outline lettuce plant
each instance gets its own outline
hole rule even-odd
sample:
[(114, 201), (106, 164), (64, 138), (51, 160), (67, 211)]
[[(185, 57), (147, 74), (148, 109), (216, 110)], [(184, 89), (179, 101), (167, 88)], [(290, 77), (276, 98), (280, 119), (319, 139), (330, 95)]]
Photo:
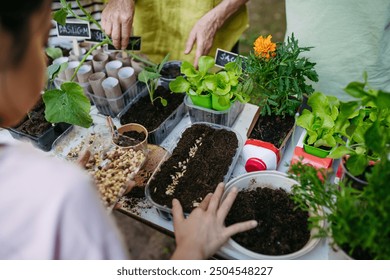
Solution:
[(171, 91), (177, 93), (182, 93), (184, 92), (189, 95), (204, 95), (211, 94), (217, 97), (220, 105), (224, 106), (228, 105), (233, 97), (237, 98), (240, 102), (244, 103), (249, 101), (249, 97), (246, 93), (247, 89), (243, 85), (240, 80), (242, 76), (242, 69), (234, 62), (227, 63), (224, 70), (222, 70), (216, 73), (211, 73), (210, 69), (215, 65), (214, 58), (207, 56), (202, 56), (199, 60), (199, 65), (197, 70), (191, 63), (184, 61), (181, 66), (181, 73), (185, 76), (177, 76), (169, 85)]
[(315, 147), (326, 147), (333, 148), (339, 143), (345, 143), (342, 137), (346, 132), (345, 131), (349, 124), (346, 122), (346, 118), (341, 118), (342, 114), (340, 111), (340, 101), (335, 97), (331, 96), (327, 96), (320, 92), (314, 92), (309, 98), (307, 102), (311, 109), (312, 110), (304, 109), (301, 115), (297, 119), (297, 124), (307, 130), (308, 137), (306, 141), (308, 145), (311, 145)]

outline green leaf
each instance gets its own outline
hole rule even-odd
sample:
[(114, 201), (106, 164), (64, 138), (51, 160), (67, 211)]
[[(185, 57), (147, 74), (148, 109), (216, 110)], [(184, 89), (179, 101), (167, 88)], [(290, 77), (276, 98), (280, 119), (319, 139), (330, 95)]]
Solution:
[(390, 93), (386, 92), (379, 90), (381, 91), (378, 91), (377, 101), (376, 104), (378, 108), (383, 109), (389, 109), (390, 111)]
[(58, 73), (61, 67), (61, 65), (59, 64), (52, 64), (47, 67), (47, 71), (48, 77), (51, 81), (53, 79), (54, 75)]
[(168, 53), (164, 58), (160, 64), (158, 65), (157, 70), (157, 71), (155, 72), (160, 73), (165, 63), (168, 61), (170, 54)]
[(214, 63), (214, 58), (209, 56), (202, 56), (199, 58), (198, 69), (199, 67), (199, 72), (203, 75), (204, 75), (214, 66), (215, 62)]
[(147, 83), (150, 81), (148, 80), (153, 80), (158, 79), (161, 75), (159, 73), (153, 72), (144, 69), (139, 73), (138, 77), (138, 80), (142, 82)]
[(349, 102), (340, 102), (339, 113), (339, 117), (346, 118), (344, 119), (351, 117), (354, 113), (355, 115), (356, 111), (360, 105), (359, 105), (357, 101), (351, 101)]
[(331, 151), (328, 157), (330, 158), (337, 159), (338, 159), (344, 156), (349, 154), (353, 154), (354, 152), (353, 150), (348, 147), (344, 146), (339, 146), (337, 147)]
[(90, 101), (84, 94), (83, 88), (79, 84), (72, 82), (66, 82), (61, 85), (61, 89), (57, 89), (46, 91), (43, 96), (43, 100), (45, 104), (45, 116), (48, 122), (54, 123), (63, 122), (76, 125), (83, 127), (90, 127), (92, 123), (92, 119), (90, 115)]
[(169, 83), (169, 87), (172, 92), (179, 93), (188, 92), (190, 88), (190, 84), (184, 77), (180, 76), (179, 76)]
[(200, 76), (198, 71), (196, 70), (192, 64), (187, 61), (183, 61), (181, 67), (181, 73), (185, 75), (186, 77), (190, 78)]
[(371, 149), (376, 153), (380, 154), (383, 150), (385, 147), (385, 145), (383, 145), (383, 139), (382, 134), (379, 127), (379, 122), (377, 121), (370, 127), (369, 127), (364, 135), (364, 139), (367, 147)]
[(167, 106), (168, 103), (166, 99), (162, 98), (160, 99), (161, 103), (164, 107)]
[(365, 83), (357, 82), (350, 82), (344, 90), (350, 95), (357, 98), (361, 98), (367, 95), (367, 94), (364, 89), (365, 85)]
[(208, 91), (214, 92), (217, 88), (218, 84), (217, 80), (215, 76), (208, 76), (204, 79), (203, 84)]
[(356, 155), (351, 155), (348, 159), (346, 163), (346, 166), (348, 170), (352, 175), (357, 176), (363, 174), (369, 162), (366, 156), (365, 155), (361, 155), (355, 154)]
[(67, 9), (64, 7), (54, 13), (53, 15), (53, 19), (61, 25), (65, 26), (66, 22), (66, 20), (68, 13)]
[(322, 93), (320, 92), (315, 92), (310, 96), (308, 100), (308, 104), (312, 109), (313, 112), (325, 112), (324, 108), (329, 104), (327, 97)]
[(314, 120), (314, 116), (311, 112), (306, 109), (305, 108), (303, 112), (297, 119), (297, 125), (302, 127), (308, 130), (312, 125)]
[(53, 60), (63, 56), (62, 50), (60, 48), (54, 47), (49, 47), (45, 49), (46, 54), (51, 58), (53, 59)]

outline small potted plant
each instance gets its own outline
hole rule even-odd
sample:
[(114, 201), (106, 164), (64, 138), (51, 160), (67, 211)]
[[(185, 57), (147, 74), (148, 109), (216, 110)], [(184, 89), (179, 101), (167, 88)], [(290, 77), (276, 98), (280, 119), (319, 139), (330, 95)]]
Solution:
[(356, 99), (345, 104), (352, 113), (349, 118), (350, 125), (346, 128), (347, 145), (341, 145), (331, 152), (329, 157), (334, 158), (342, 158), (341, 162), (345, 170), (345, 179), (350, 179), (356, 182), (353, 186), (360, 188), (367, 184), (367, 179), (374, 163), (378, 161), (383, 150), (389, 145), (390, 133), (390, 94), (381, 90), (377, 90), (367, 87), (367, 76), (363, 82), (351, 82), (344, 90)]
[(345, 130), (349, 123), (345, 122), (345, 118), (338, 116), (342, 112), (340, 109), (340, 102), (336, 97), (330, 96), (326, 96), (322, 93), (315, 91), (308, 99), (307, 103), (312, 110), (304, 109), (301, 114), (297, 119), (296, 124), (305, 129), (307, 134), (304, 139), (303, 146), (305, 152), (319, 157), (324, 158), (328, 156), (332, 148), (336, 147), (338, 143), (343, 144), (346, 142), (341, 137), (346, 134)]
[(148, 130), (149, 134), (148, 142), (154, 144), (160, 144), (173, 129), (185, 114), (185, 108), (183, 103), (184, 95), (173, 95), (167, 87), (167, 85), (163, 86), (160, 81), (162, 69), (167, 62), (169, 57), (168, 53), (161, 63), (148, 65), (139, 73), (138, 78), (140, 82), (145, 83), (146, 89), (142, 91), (119, 113), (118, 117), (122, 125), (130, 123), (138, 123), (144, 126)]
[[(190, 110), (190, 117), (195, 121), (206, 121), (231, 126), (237, 116), (244, 107), (237, 104), (239, 103), (244, 104), (249, 100), (244, 87), (240, 80), (242, 77), (242, 69), (237, 63), (232, 62), (225, 65), (225, 69), (216, 73), (210, 72), (215, 63), (213, 58), (209, 56), (202, 56), (199, 60), (199, 68), (197, 69), (189, 62), (184, 61), (181, 66), (181, 72), (183, 76), (178, 77), (174, 80), (170, 82), (169, 86), (172, 92), (177, 93), (186, 93), (187, 97), (185, 101)], [(224, 119), (213, 117), (216, 115), (228, 114), (231, 107), (237, 105), (240, 109), (231, 110), (231, 116), (227, 119), (225, 123), (221, 123)], [(202, 110), (199, 115), (196, 112), (200, 110)]]
[(388, 151), (383, 153), (382, 160), (375, 165), (372, 170), (372, 176), (368, 179), (368, 183), (364, 189), (360, 191), (353, 188), (348, 184), (341, 183), (340, 185), (333, 184), (326, 180), (321, 180), (318, 176), (318, 172), (321, 172), (322, 178), (326, 178), (325, 173), (309, 165), (305, 165), (299, 162), (291, 166), (291, 177), (301, 183), (293, 188), (293, 199), (299, 204), (301, 209), (308, 209), (327, 208), (321, 215), (313, 216), (311, 222), (325, 221), (326, 226), (318, 228), (319, 232), (317, 237), (328, 238), (331, 246), (335, 250), (343, 250), (350, 258), (357, 259), (390, 259), (390, 220), (388, 213), (390, 213), (390, 194), (389, 189), (390, 171), (390, 162), (388, 156)]
[(314, 69), (315, 63), (311, 62), (308, 58), (303, 57), (302, 53), (310, 50), (310, 47), (300, 47), (297, 40), (293, 34), (284, 42), (273, 43), (271, 35), (265, 37), (261, 36), (256, 39), (253, 50), (243, 62), (244, 66), (244, 74), (247, 80), (246, 82), (251, 84), (253, 89), (250, 93), (251, 103), (258, 105), (261, 109), (260, 117), (255, 119), (248, 133), (248, 138), (253, 138), (272, 143), (278, 148), (283, 147), (295, 124), (295, 115), (304, 100), (304, 96), (310, 96), (314, 90), (310, 82), (318, 82), (318, 75)]

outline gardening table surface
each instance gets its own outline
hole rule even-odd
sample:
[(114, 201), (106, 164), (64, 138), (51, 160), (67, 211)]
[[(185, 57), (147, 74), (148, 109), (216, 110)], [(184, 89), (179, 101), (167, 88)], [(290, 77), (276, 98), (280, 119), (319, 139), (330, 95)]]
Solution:
[[(117, 210), (132, 218), (136, 219), (166, 234), (173, 236), (173, 226), (172, 222), (165, 219), (160, 216), (155, 207), (150, 207), (150, 204), (144, 199), (131, 209), (128, 207), (122, 207)], [(253, 119), (257, 112), (258, 107), (250, 104), (245, 104), (244, 109), (237, 118), (232, 128), (240, 134), (244, 142), (247, 138), (247, 133)], [(293, 133), (285, 149), (279, 164), (278, 170), (282, 172), (286, 172), (289, 164), (292, 157), (294, 148), (300, 140), (303, 130), (298, 126)], [(333, 258), (337, 258), (337, 255), (333, 255), (332, 250), (328, 250), (328, 244), (327, 240), (321, 240), (313, 250), (298, 259), (328, 259), (331, 253)], [(178, 136), (186, 126), (190, 125), (191, 123), (188, 113), (160, 145), (168, 150), (171, 150), (171, 146), (175, 143)], [(248, 259), (247, 256), (239, 252), (229, 245), (224, 245), (216, 254), (216, 258), (237, 259)], [(240, 175), (246, 173), (241, 155), (233, 171), (232, 178)], [(96, 107), (92, 106), (91, 113), (95, 124), (100, 124), (105, 125), (106, 121), (105, 117), (97, 113)], [(15, 141), (6, 129), (0, 129), (0, 142), (5, 143), (10, 143)], [(75, 135), (74, 139), (69, 141), (69, 146), (73, 140), (77, 142), (77, 132), (84, 133), (82, 128), (74, 127)], [(115, 118), (114, 123), (118, 126), (120, 126), (119, 120)], [(53, 154), (52, 150), (49, 154)]]

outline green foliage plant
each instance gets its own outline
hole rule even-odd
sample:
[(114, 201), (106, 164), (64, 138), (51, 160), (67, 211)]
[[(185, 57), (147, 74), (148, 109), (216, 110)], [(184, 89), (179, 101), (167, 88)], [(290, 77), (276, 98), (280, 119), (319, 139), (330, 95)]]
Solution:
[(156, 90), (159, 84), (159, 79), (162, 75), (160, 73), (164, 65), (168, 60), (169, 58), (169, 54), (167, 54), (161, 63), (147, 66), (140, 72), (138, 76), (138, 80), (146, 84), (150, 99), (150, 100), (153, 105), (155, 100), (160, 99), (161, 104), (164, 106), (168, 105), (167, 104), (167, 100), (160, 96), (154, 96)]
[(250, 102), (261, 107), (261, 115), (287, 115), (294, 116), (302, 102), (304, 95), (310, 96), (315, 91), (309, 81), (314, 82), (318, 82), (318, 76), (314, 68), (315, 64), (308, 59), (302, 56), (303, 52), (310, 51), (311, 47), (300, 47), (297, 40), (292, 32), (285, 42), (281, 42), (275, 43), (271, 42), (271, 34), (266, 39), (262, 36), (258, 37), (254, 44), (254, 49), (244, 61), (244, 73), (248, 81), (254, 87), (250, 94)]
[(199, 66), (197, 70), (191, 63), (184, 61), (181, 66), (181, 76), (176, 77), (175, 80), (171, 81), (169, 85), (171, 91), (175, 93), (185, 93), (190, 96), (208, 95), (209, 94), (216, 96), (220, 105), (225, 106), (229, 104), (233, 98), (237, 98), (238, 102), (245, 103), (249, 101), (249, 96), (246, 94), (247, 90), (241, 82), (242, 74), (242, 69), (234, 62), (230, 62), (226, 64), (224, 69), (216, 73), (210, 71), (215, 63), (213, 57), (207, 56), (201, 56), (199, 60)]
[[(83, 15), (78, 15), (73, 11), (71, 3), (65, 0), (61, 0), (61, 8), (53, 14), (53, 19), (62, 25), (65, 25), (67, 16), (70, 15), (77, 19), (95, 24), (106, 37), (100, 42), (92, 46), (90, 50), (84, 55), (79, 65), (75, 70), (70, 80), (61, 84), (60, 89), (53, 89), (49, 86), (46, 87), (43, 94), (43, 100), (45, 104), (45, 117), (47, 121), (52, 123), (63, 122), (76, 125), (83, 127), (89, 127), (92, 123), (92, 119), (90, 115), (90, 109), (91, 107), (89, 99), (85, 96), (83, 88), (78, 83), (74, 82), (76, 76), (79, 69), (94, 50), (106, 44), (112, 44), (112, 40), (105, 34), (103, 29), (99, 23), (92, 16), (89, 12), (84, 9), (79, 0), (76, 0), (78, 7), (83, 13)], [(67, 63), (59, 65), (50, 65), (47, 70), (48, 72), (48, 85), (52, 84), (53, 80), (57, 77), (60, 72), (65, 70)], [(144, 62), (148, 65), (152, 65), (154, 64), (131, 52), (128, 52), (128, 54), (140, 61)], [(53, 58), (58, 56), (59, 52), (54, 47), (47, 50), (48, 55)]]
[(351, 175), (357, 176), (362, 175), (370, 164), (381, 159), (381, 153), (390, 146), (390, 93), (368, 87), (366, 73), (363, 82), (350, 82), (344, 90), (356, 99), (345, 103), (344, 106), (349, 108), (351, 114), (349, 117), (349, 125), (346, 129), (346, 136), (348, 140), (347, 145), (343, 145), (338, 147), (329, 154), (330, 158), (341, 158), (347, 155), (346, 166)]
[(342, 136), (337, 129), (340, 125), (335, 126), (338, 119), (340, 102), (336, 97), (330, 96), (326, 96), (320, 92), (314, 92), (308, 99), (308, 104), (312, 110), (304, 109), (301, 115), (297, 119), (297, 125), (303, 127), (307, 132), (307, 144), (316, 147), (326, 147), (333, 148), (339, 143), (344, 143)]
[[(326, 180), (319, 178), (326, 178), (324, 171), (318, 170), (312, 166), (298, 162), (292, 165), (290, 169), (290, 177), (298, 181), (299, 185), (292, 186), (292, 198), (303, 210), (316, 209), (325, 209), (320, 215), (313, 215), (309, 220), (311, 227), (317, 227), (319, 231), (317, 237), (328, 237), (332, 245), (336, 245), (344, 250), (351, 256), (357, 258), (390, 259), (390, 184), (388, 183), (390, 179), (390, 164), (388, 151), (383, 153), (383, 159), (374, 166), (372, 176), (368, 179), (368, 184), (364, 189), (360, 191), (342, 183), (339, 185), (333, 184)], [(325, 222), (325, 227), (318, 227), (319, 220)], [(359, 252), (365, 253), (362, 257)]]

